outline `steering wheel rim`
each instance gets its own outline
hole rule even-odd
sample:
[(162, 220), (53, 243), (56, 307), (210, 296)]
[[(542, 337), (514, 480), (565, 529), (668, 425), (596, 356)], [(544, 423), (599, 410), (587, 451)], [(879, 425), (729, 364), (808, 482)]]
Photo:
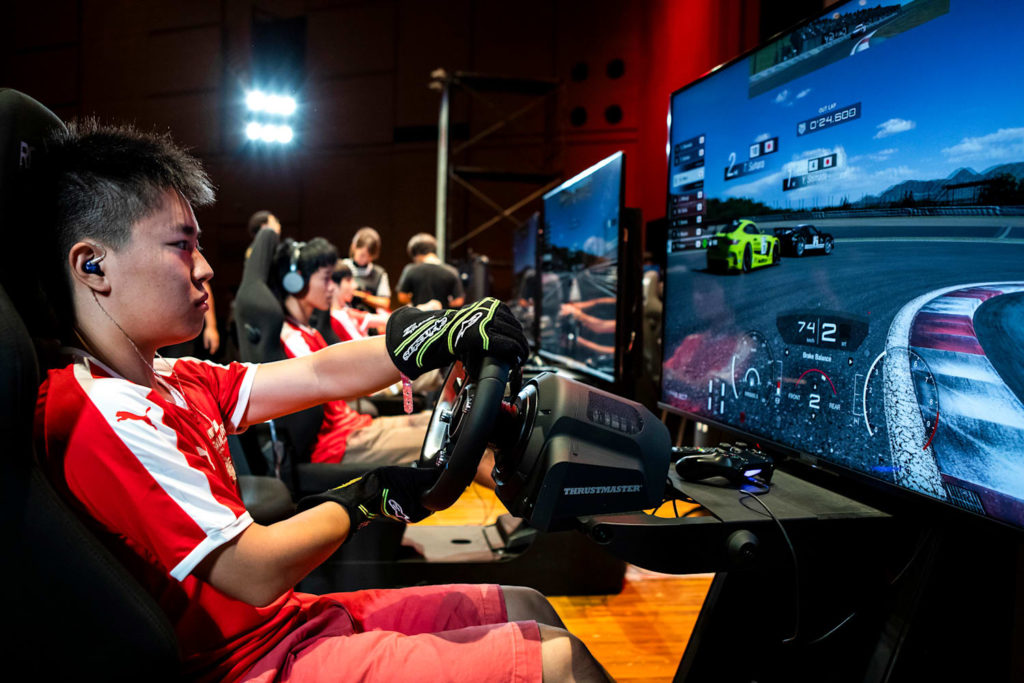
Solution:
[(495, 424), (509, 377), (510, 365), (486, 356), (480, 363), (479, 371), (472, 373), (458, 360), (450, 369), (433, 410), (421, 451), (419, 467), (441, 467), (440, 475), (433, 486), (422, 494), (421, 503), (425, 508), (436, 511), (450, 507), (472, 481)]

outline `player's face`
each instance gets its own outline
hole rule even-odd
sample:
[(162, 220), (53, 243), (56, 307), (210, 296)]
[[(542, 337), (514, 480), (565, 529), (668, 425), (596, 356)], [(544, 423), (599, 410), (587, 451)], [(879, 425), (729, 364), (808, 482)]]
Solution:
[(190, 204), (177, 191), (167, 190), (159, 208), (133, 225), (131, 238), (127, 245), (117, 250), (109, 250), (102, 265), (111, 285), (109, 299), (113, 309), (111, 313), (139, 348), (150, 351), (160, 347), (192, 339), (202, 330), (204, 316), (210, 304), (203, 284), (213, 276), (213, 271), (199, 249), (200, 230)]
[(348, 304), (352, 301), (355, 284), (354, 278), (350, 277), (347, 277), (342, 279), (338, 285), (338, 290), (336, 295), (337, 301), (343, 304)]
[(317, 310), (329, 310), (332, 300), (338, 288), (332, 280), (333, 266), (324, 266), (316, 271), (310, 278), (308, 283), (307, 292), (303, 300)]
[(359, 267), (364, 267), (372, 261), (368, 248), (364, 247), (356, 247), (352, 253), (352, 259)]

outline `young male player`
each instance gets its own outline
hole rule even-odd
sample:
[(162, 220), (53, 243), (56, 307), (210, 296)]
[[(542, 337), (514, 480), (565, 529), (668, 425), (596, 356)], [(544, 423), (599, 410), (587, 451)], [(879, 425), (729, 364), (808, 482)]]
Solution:
[(551, 607), (537, 592), (493, 586), (448, 586), (316, 596), (297, 593), (291, 588), (362, 525), (387, 511), (413, 521), (423, 517), (417, 494), (435, 480), (432, 471), (390, 466), (301, 503), (301, 513), (268, 527), (254, 523), (241, 502), (226, 443), (227, 432), (323, 401), (365, 394), (397, 379), (483, 351), (516, 362), (526, 353), (520, 333), (497, 302), (450, 347), (415, 337), (423, 352), (408, 361), (392, 352), (425, 325), (447, 337), (457, 316), (411, 310), (394, 316), (385, 336), (330, 347), (304, 357), (258, 366), (154, 359), (157, 348), (189, 339), (199, 332), (208, 301), (203, 285), (214, 275), (198, 247), (200, 230), (191, 207), (213, 201), (208, 179), (197, 162), (163, 138), (87, 123), (51, 140), (39, 169), (40, 210), (52, 230), (44, 242), (62, 263), (66, 282), (49, 292), (70, 305), (74, 349), (67, 366), (49, 372), (40, 390), (35, 421), (42, 457), (54, 483), (166, 611), (178, 634), (186, 676), (209, 680), (523, 680), (600, 680), (604, 674), (580, 642), (562, 629)]
[(375, 313), (370, 313), (352, 306), (356, 284), (352, 271), (342, 260), (336, 264), (331, 278), (337, 287), (331, 306), (330, 317), (331, 328), (341, 341), (366, 338), (372, 329), (381, 334), (385, 329), (388, 316)]
[[(278, 246), (271, 277), (284, 312), (284, 320), (280, 332), (281, 344), (288, 358), (304, 357), (327, 347), (328, 343), (320, 331), (311, 326), (314, 312), (328, 313), (338, 289), (332, 277), (338, 260), (336, 248), (321, 236), (305, 242), (285, 241)], [(414, 414), (373, 417), (359, 413), (343, 400), (332, 400), (325, 404), (324, 417), (310, 456), (312, 462), (336, 462), (361, 463), (371, 465), (408, 464), (419, 458), (431, 414), (425, 410)], [(493, 486), (490, 473), (494, 465), (492, 457), (483, 460), (477, 479)], [(285, 291), (288, 283), (301, 288)]]
[(434, 300), (440, 301), (445, 308), (457, 308), (463, 305), (466, 298), (457, 269), (441, 261), (436, 252), (437, 244), (435, 237), (427, 233), (418, 233), (411, 238), (407, 245), (407, 252), (412, 262), (403, 268), (397, 288), (399, 304), (419, 305)]

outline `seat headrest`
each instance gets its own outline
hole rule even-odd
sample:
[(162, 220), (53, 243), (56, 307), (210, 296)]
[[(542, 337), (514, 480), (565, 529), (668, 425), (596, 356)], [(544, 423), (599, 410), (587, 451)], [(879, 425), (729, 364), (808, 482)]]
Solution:
[(41, 158), (44, 140), (55, 132), (65, 130), (64, 123), (41, 103), (15, 89), (1, 88), (0, 93), (0, 238), (7, 247), (4, 267), (0, 269), (0, 280), (32, 335), (38, 340), (57, 336), (57, 322), (46, 298), (47, 286), (44, 273), (53, 273), (41, 263), (39, 244), (53, 244), (53, 237), (42, 234), (37, 220), (38, 208), (31, 205), (30, 170)]
[(40, 149), (42, 141), (55, 131), (65, 129), (63, 122), (47, 108), (32, 98), (16, 90), (4, 88), (0, 90), (0, 224), (7, 233), (7, 219), (14, 208), (19, 195), (17, 191), (26, 171), (31, 168), (33, 156)]

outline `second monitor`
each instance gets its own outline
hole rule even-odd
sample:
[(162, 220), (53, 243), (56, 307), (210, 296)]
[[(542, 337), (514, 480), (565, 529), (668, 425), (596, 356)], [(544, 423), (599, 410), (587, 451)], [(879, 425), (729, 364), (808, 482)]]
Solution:
[(640, 225), (635, 212), (624, 209), (625, 154), (616, 152), (544, 195), (544, 218), (539, 243), (542, 294), (539, 315), (539, 354), (548, 361), (582, 373), (606, 385), (621, 385), (639, 327), (625, 322), (638, 310), (638, 288), (629, 273), (637, 274), (636, 251), (629, 237), (629, 224)]

